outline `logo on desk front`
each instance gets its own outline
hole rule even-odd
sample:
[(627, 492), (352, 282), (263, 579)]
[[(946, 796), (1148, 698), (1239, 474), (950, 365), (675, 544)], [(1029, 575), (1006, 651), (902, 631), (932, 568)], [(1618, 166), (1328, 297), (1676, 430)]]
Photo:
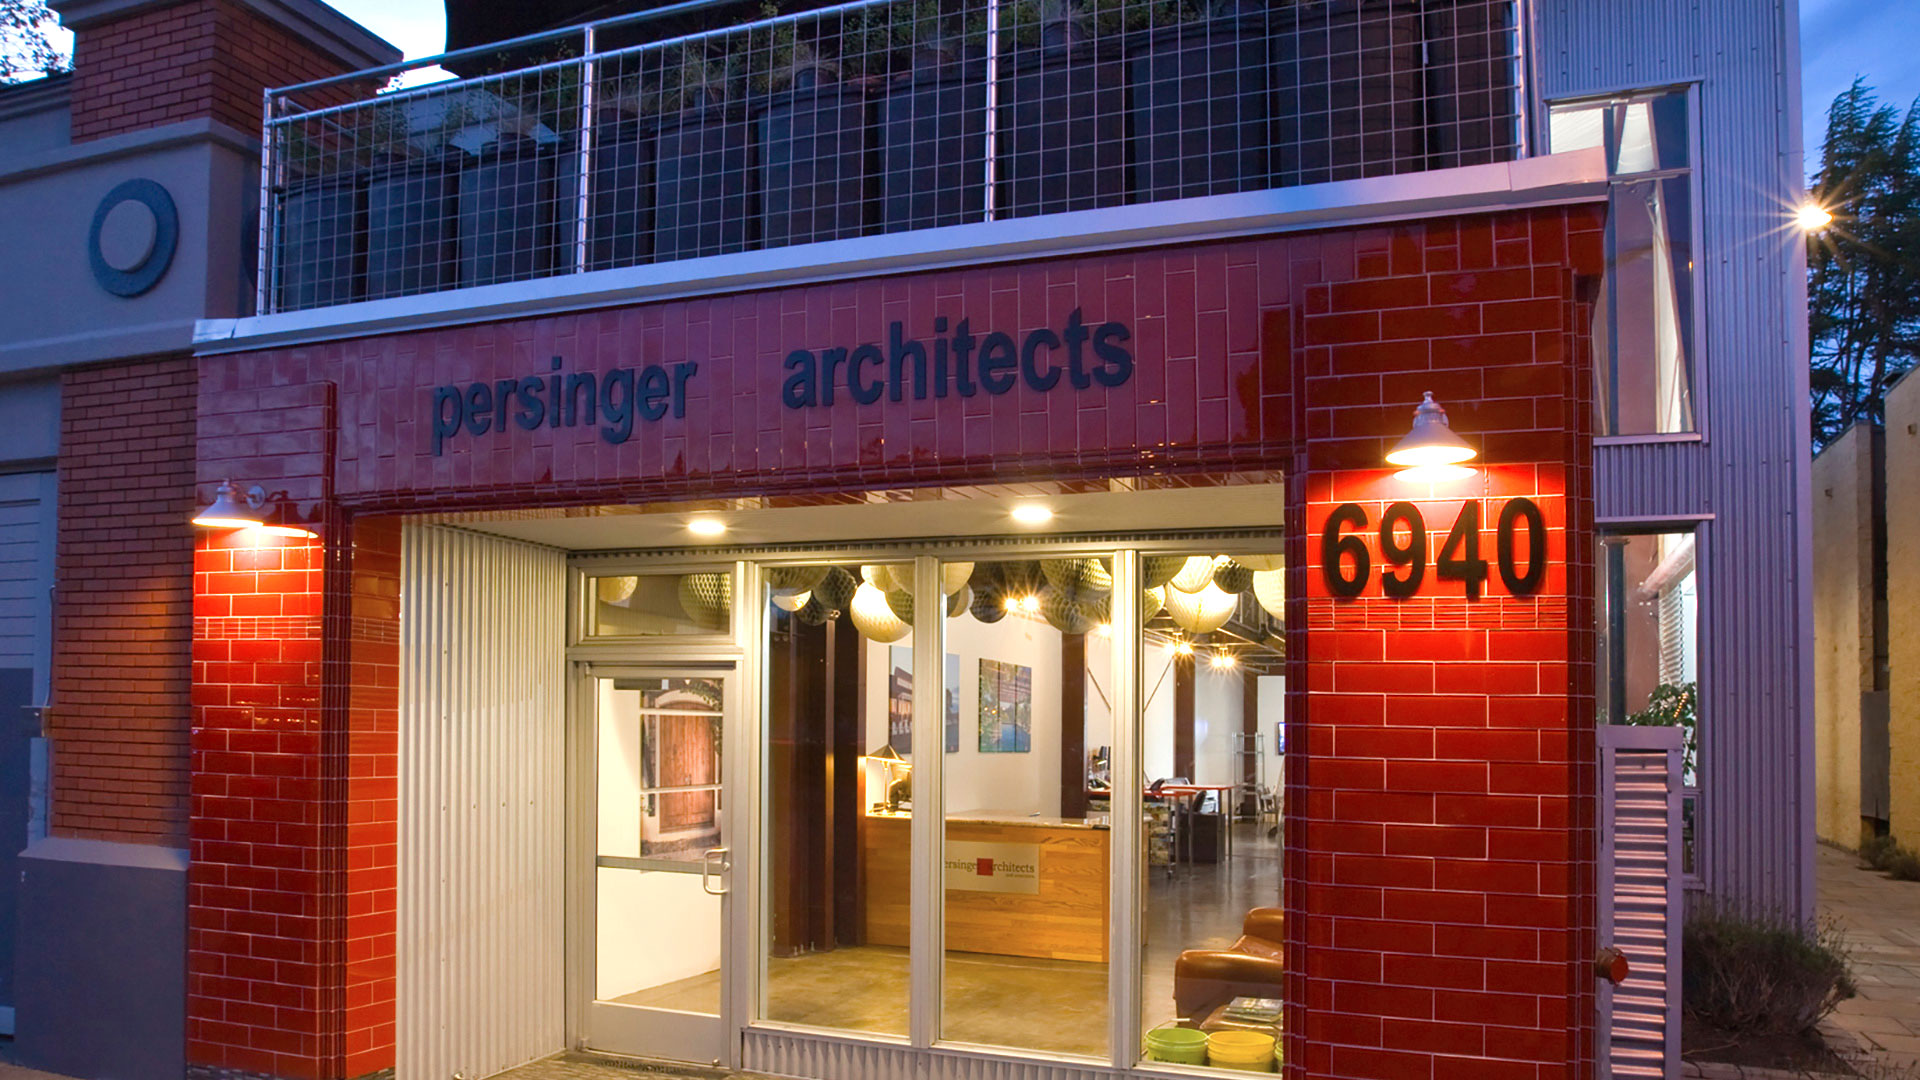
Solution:
[(1038, 845), (950, 841), (946, 845), (944, 868), (945, 887), (950, 890), (1034, 894), (1038, 892)]

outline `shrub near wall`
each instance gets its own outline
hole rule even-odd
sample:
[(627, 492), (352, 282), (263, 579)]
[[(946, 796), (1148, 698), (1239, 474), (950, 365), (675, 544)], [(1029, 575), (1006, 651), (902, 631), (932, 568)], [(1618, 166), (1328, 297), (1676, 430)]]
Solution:
[(1808, 1032), (1856, 991), (1849, 968), (1849, 956), (1837, 926), (1829, 920), (1801, 924), (1781, 917), (1743, 915), (1709, 905), (1688, 917), (1683, 932), (1683, 1007), (1689, 1015), (1731, 1034), (1792, 1035)]

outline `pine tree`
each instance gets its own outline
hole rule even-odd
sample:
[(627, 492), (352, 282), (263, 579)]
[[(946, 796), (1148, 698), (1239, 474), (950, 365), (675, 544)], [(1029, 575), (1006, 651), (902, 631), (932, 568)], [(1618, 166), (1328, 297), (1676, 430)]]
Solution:
[(58, 21), (41, 0), (0, 0), (0, 84), (68, 70), (71, 58), (57, 42)]
[(1882, 422), (1884, 391), (1920, 357), (1920, 103), (1910, 106), (1903, 117), (1894, 106), (1881, 104), (1863, 80), (1858, 80), (1832, 103), (1813, 197), (1835, 215), (1832, 227), (1809, 237), (1809, 315), (1813, 443), (1820, 448), (1858, 421)]

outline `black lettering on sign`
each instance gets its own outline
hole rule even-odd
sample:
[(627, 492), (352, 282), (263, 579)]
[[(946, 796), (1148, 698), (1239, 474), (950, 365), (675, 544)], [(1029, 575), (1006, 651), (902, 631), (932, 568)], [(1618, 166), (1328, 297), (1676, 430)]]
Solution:
[[(1363, 529), (1367, 524), (1366, 512), (1356, 503), (1347, 503), (1335, 508), (1328, 518), (1322, 535), (1322, 564), (1327, 588), (1336, 596), (1347, 598), (1356, 597), (1365, 589), (1370, 571), (1369, 555), (1364, 543), (1358, 536), (1341, 534), (1343, 524)], [(1348, 557), (1352, 562), (1352, 572), (1350, 577), (1341, 568)]]
[[(1496, 559), (1502, 583), (1514, 597), (1537, 593), (1545, 579), (1548, 555), (1548, 535), (1544, 514), (1531, 498), (1513, 498), (1501, 506), (1496, 533)], [(1391, 599), (1405, 599), (1417, 595), (1425, 583), (1431, 545), (1422, 511), (1412, 502), (1399, 501), (1387, 506), (1377, 530), (1382, 562), (1381, 593)], [(1329, 513), (1323, 528), (1321, 558), (1322, 579), (1332, 596), (1350, 599), (1360, 596), (1367, 588), (1372, 572), (1369, 549), (1359, 532), (1370, 524), (1364, 507), (1352, 502), (1338, 505)], [(1467, 600), (1480, 600), (1491, 567), (1479, 548), (1483, 509), (1479, 500), (1465, 501), (1433, 561), (1436, 579), (1461, 582)], [(1517, 534), (1524, 523), (1526, 536), (1524, 557), (1518, 550)]]

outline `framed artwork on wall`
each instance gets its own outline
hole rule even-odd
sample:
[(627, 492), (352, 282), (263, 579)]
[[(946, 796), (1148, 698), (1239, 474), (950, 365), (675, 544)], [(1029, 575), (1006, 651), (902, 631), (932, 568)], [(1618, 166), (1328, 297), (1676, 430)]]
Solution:
[(979, 724), (979, 752), (984, 753), (1027, 753), (1031, 751), (1031, 667), (984, 658), (980, 661), (978, 718)]

